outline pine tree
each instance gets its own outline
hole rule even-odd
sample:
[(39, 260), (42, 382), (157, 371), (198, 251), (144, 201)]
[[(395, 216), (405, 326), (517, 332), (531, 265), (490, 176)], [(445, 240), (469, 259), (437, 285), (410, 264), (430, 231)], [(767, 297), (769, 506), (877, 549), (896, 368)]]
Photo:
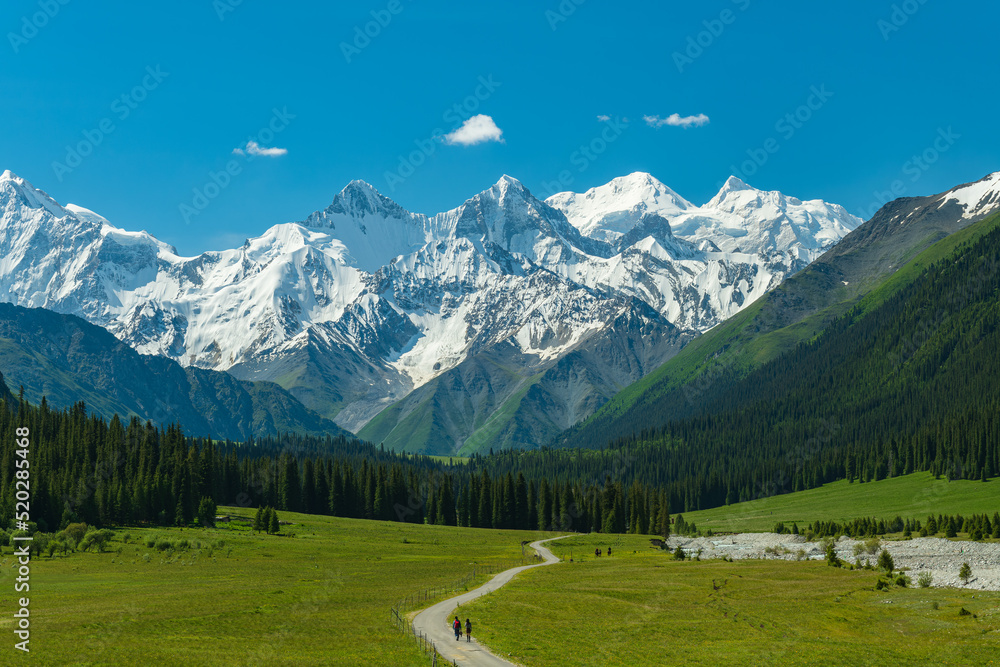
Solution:
[(276, 534), (280, 532), (280, 524), (277, 512), (273, 511), (270, 512), (269, 523), (269, 533)]

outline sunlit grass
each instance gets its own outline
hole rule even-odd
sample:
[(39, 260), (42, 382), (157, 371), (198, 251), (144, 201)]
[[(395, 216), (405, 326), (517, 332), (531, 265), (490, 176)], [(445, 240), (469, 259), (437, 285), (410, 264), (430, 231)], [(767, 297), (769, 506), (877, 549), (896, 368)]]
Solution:
[[(651, 548), (646, 537), (591, 535), (554, 542), (553, 551), (567, 559), (572, 551), (575, 561), (533, 571), (486, 598), (464, 606), (459, 615), (473, 618), (482, 642), (531, 666), (584, 665), (873, 665), (988, 664), (1000, 654), (1000, 594), (948, 589), (895, 589), (888, 592), (874, 592), (876, 573), (839, 570), (818, 562), (754, 561), (675, 562), (668, 554)], [(593, 549), (611, 544), (613, 557), (594, 558)], [(978, 617), (958, 616), (963, 607)]]

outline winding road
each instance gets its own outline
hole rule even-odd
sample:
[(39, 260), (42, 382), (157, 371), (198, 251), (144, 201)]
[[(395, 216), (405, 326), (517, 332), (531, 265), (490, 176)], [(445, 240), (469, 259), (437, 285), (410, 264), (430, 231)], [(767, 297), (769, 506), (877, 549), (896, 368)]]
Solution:
[(541, 546), (543, 543), (569, 536), (562, 536), (533, 542), (529, 545), (544, 559), (542, 563), (514, 568), (499, 573), (483, 585), (471, 591), (436, 604), (418, 613), (413, 620), (414, 631), (423, 633), (435, 644), (440, 655), (450, 663), (455, 660), (461, 666), (492, 667), (512, 667), (513, 663), (495, 655), (475, 640), (477, 624), (473, 623), (473, 638), (471, 642), (466, 642), (465, 637), (460, 641), (455, 640), (451, 622), (455, 610), (458, 606), (469, 602), (498, 589), (510, 581), (517, 574), (523, 571), (552, 564), (560, 561), (548, 548)]

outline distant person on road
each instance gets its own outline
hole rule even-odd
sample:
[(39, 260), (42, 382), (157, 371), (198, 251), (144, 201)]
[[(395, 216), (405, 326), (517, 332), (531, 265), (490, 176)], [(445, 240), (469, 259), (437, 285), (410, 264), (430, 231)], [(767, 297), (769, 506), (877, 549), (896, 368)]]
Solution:
[(462, 630), (462, 625), (460, 620), (458, 616), (456, 616), (453, 625), (454, 631), (455, 633), (456, 641), (459, 641), (461, 636)]
[(470, 619), (467, 618), (465, 622), (465, 630), (466, 638), (467, 642), (471, 642), (471, 637), (472, 625)]

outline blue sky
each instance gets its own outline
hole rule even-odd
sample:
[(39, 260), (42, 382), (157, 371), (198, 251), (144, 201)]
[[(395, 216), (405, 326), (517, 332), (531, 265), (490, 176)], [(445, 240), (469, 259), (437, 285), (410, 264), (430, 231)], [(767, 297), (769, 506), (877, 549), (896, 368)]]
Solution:
[[(891, 194), (932, 194), (1000, 169), (995, 29), (1000, 13), (997, 3), (928, 0), (803, 3), (736, 0), (679, 3), (584, 0), (489, 3), (443, 3), (419, 0), (266, 3), (249, 0), (87, 3), (80, 0), (7, 0), (0, 16), (4, 39), (0, 47), (0, 169), (11, 169), (58, 200), (90, 207), (123, 228), (147, 230), (187, 254), (233, 246), (279, 222), (301, 219), (327, 204), (353, 178), (366, 180), (410, 210), (431, 214), (456, 206), (507, 173), (523, 181), (537, 196), (561, 189), (581, 191), (633, 171), (649, 171), (689, 200), (704, 203), (733, 171), (756, 187), (836, 202), (865, 217)], [(479, 114), (494, 122), (473, 121), (494, 138), (470, 146), (442, 139)], [(690, 119), (688, 127), (660, 122), (675, 114)], [(249, 139), (273, 155), (247, 155)]]

